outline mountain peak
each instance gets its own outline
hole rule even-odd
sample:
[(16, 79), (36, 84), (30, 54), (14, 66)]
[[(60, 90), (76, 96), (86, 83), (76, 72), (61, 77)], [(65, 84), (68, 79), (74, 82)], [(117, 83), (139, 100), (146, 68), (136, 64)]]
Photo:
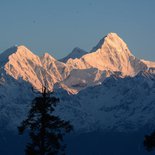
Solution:
[(74, 52), (79, 52), (79, 53), (83, 51), (84, 51), (84, 50), (78, 47), (76, 47), (72, 50), (72, 54)]
[(10, 65), (15, 66), (13, 67), (17, 68), (17, 66), (23, 64), (27, 61), (33, 61), (31, 62), (37, 61), (39, 64), (40, 59), (39, 61), (39, 57), (32, 53), (28, 48), (23, 45), (19, 45), (21, 46), (14, 46), (4, 51), (0, 56), (0, 64), (1, 66), (5, 66), (5, 70), (7, 68), (9, 71), (10, 69)]
[(44, 55), (40, 58), (50, 59), (55, 61), (56, 59), (53, 57), (48, 53), (44, 53)]
[(18, 46), (17, 45), (17, 49), (16, 53), (21, 53), (19, 54), (24, 56), (25, 55), (29, 57), (30, 56), (34, 55), (26, 46), (22, 45)]
[(144, 70), (148, 67), (145, 64), (138, 59), (134, 57), (128, 48), (127, 44), (115, 33), (109, 33), (108, 35), (101, 39), (97, 45), (91, 50), (91, 52), (83, 56), (79, 59), (75, 59), (74, 61), (71, 61), (67, 64), (71, 65), (74, 64), (74, 67), (77, 68), (84, 69), (90, 67), (98, 68), (100, 70), (109, 70), (117, 72), (122, 72), (126, 77), (126, 75), (133, 76), (137, 74), (140, 70)]
[(8, 60), (10, 55), (11, 55), (16, 52), (18, 47), (17, 46), (13, 46), (9, 48), (2, 53), (0, 55), (0, 65), (4, 65)]
[(73, 58), (71, 59), (79, 58), (88, 53), (84, 50), (78, 47), (75, 47), (72, 51), (71, 53), (70, 53), (65, 57), (60, 60), (60, 61), (65, 62), (67, 62), (68, 59)]
[(9, 48), (2, 53), (0, 55), (0, 64), (2, 65), (3, 64), (4, 65), (9, 59), (9, 57), (15, 54), (18, 55), (22, 55), (20, 56), (24, 57), (24, 55), (28, 57), (32, 56), (33, 55), (34, 55), (28, 48), (23, 45), (18, 46), (16, 45), (14, 46), (13, 46)]
[(41, 62), (44, 64), (45, 64), (57, 61), (57, 60), (48, 53), (44, 53), (44, 55), (40, 57)]
[(120, 43), (120, 42), (125, 44), (126, 46), (126, 44), (117, 33), (112, 32), (110, 33), (106, 36), (104, 38), (105, 41), (110, 40), (113, 42)]
[(114, 32), (109, 32), (111, 33), (108, 33), (107, 37), (110, 36), (115, 37), (119, 37), (119, 35), (118, 34)]
[(118, 49), (124, 49), (125, 52), (128, 48), (127, 45), (119, 36), (119, 35), (113, 32), (110, 33), (101, 39), (98, 44), (94, 47), (92, 49), (90, 52), (94, 52), (97, 51), (97, 50), (102, 48), (106, 46), (107, 48), (107, 46), (111, 48)]

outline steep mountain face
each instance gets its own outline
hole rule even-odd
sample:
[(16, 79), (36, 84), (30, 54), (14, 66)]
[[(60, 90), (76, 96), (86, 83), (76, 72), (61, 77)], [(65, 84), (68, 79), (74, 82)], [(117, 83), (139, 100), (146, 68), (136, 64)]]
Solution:
[(71, 53), (70, 53), (65, 57), (59, 60), (65, 63), (71, 58), (73, 59), (82, 57), (84, 55), (88, 53), (82, 49), (81, 49), (77, 47), (73, 49)]
[[(41, 63), (39, 57), (35, 55), (29, 50), (25, 47), (24, 46), (20, 46), (13, 49), (15, 49), (12, 54), (7, 57), (8, 61), (3, 65), (5, 72), (14, 78), (17, 79), (21, 77), (25, 80), (29, 82), (35, 86), (36, 88), (37, 84), (40, 88), (41, 84), (41, 81), (36, 77), (40, 77), (41, 79), (40, 71), (39, 73), (38, 68), (41, 68)], [(7, 54), (6, 52), (10, 53), (9, 51), (12, 49), (8, 50), (3, 53), (0, 56), (0, 58), (4, 56), (3, 55)]]
[(6, 73), (16, 79), (19, 79), (20, 77), (24, 80), (27, 81), (33, 85), (38, 90), (42, 88), (42, 83), (43, 85), (46, 81), (46, 85), (50, 88), (48, 89), (52, 89), (54, 84), (59, 81), (62, 81), (63, 77), (64, 77), (67, 75), (67, 71), (64, 73), (65, 64), (59, 62), (47, 53), (44, 56), (40, 57), (39, 57), (31, 52), (31, 51), (24, 46), (17, 46), (19, 47), (14, 47), (7, 50), (3, 52), (0, 56), (1, 63), (0, 61), (1, 67)]
[(140, 130), (138, 129), (151, 126), (155, 126), (155, 121), (154, 123), (155, 115), (155, 76), (154, 72), (150, 71), (145, 71), (134, 77), (117, 78), (111, 77), (107, 78), (103, 83), (97, 86), (89, 87), (81, 91), (76, 95), (68, 95), (60, 90), (59, 96), (61, 99), (62, 104), (58, 108), (58, 112), (63, 118), (68, 119), (70, 118), (76, 129), (84, 131), (92, 131), (96, 130), (103, 131), (108, 131), (110, 130), (122, 132), (135, 131)]
[[(48, 53), (44, 54), (44, 56), (40, 57), (40, 60), (42, 64), (42, 68), (45, 69), (46, 73), (50, 76), (48, 77), (45, 76), (44, 78), (45, 78), (44, 80), (49, 88), (52, 89), (54, 84), (58, 82), (62, 81), (69, 75), (69, 71), (66, 65), (67, 64), (61, 63), (63, 62), (58, 61), (51, 56)], [(51, 79), (52, 78), (50, 77), (51, 75), (53, 80), (51, 84), (50, 78)]]
[(30, 84), (21, 79), (21, 78), (17, 80), (10, 76), (4, 73), (0, 75), (0, 132), (7, 130), (17, 130), (17, 127), (21, 121), (25, 118), (27, 112), (30, 106), (30, 104), (32, 100), (35, 96), (36, 94), (33, 92), (32, 87)]
[(120, 72), (104, 71), (99, 70), (95, 68), (89, 68), (87, 69), (74, 69), (71, 71), (69, 76), (63, 81), (58, 84), (55, 88), (59, 87), (64, 89), (68, 92), (72, 94), (76, 94), (80, 91), (88, 87), (92, 86), (99, 85), (107, 78), (111, 76), (122, 77), (123, 77), (121, 73)]
[[(75, 131), (88, 132), (97, 130), (104, 131), (110, 130), (122, 132), (135, 131), (139, 130), (141, 128), (151, 126), (155, 126), (154, 120), (155, 118), (155, 72), (152, 70), (148, 70), (134, 77), (128, 77), (122, 78), (114, 76), (111, 76), (98, 85), (92, 86), (85, 89), (81, 91), (76, 95), (69, 95), (66, 90), (60, 89), (56, 90), (56, 96), (60, 97), (60, 102), (56, 109), (56, 113), (61, 117), (66, 120), (70, 120), (73, 125), (74, 125)], [(11, 77), (7, 75), (0, 76), (0, 120), (1, 130), (6, 128), (10, 130), (15, 129), (24, 118), (30, 106), (29, 106), (32, 100), (36, 94), (32, 90), (31, 85), (23, 81), (22, 79), (16, 80)]]
[(115, 74), (116, 76), (120, 75), (120, 77), (130, 76), (134, 76), (141, 71), (147, 70), (149, 68), (153, 66), (154, 68), (154, 62), (149, 62), (135, 58), (131, 53), (128, 48), (126, 44), (118, 35), (114, 33), (110, 33), (105, 37), (92, 49), (90, 53), (88, 53), (78, 48), (76, 48), (66, 57), (61, 61), (67, 62), (65, 63), (61, 62), (57, 60), (51, 56), (47, 53), (40, 57), (34, 54), (28, 49), (24, 46), (16, 46), (9, 49), (4, 52), (0, 55), (0, 63), (1, 69), (14, 78), (17, 79), (21, 77), (26, 81), (30, 82), (36, 89), (40, 90), (43, 84), (47, 84), (46, 85), (51, 91), (54, 85), (61, 87), (71, 93), (77, 94), (81, 90), (93, 85), (97, 85), (104, 81), (109, 75)]
[(132, 55), (124, 41), (115, 33), (110, 33), (104, 38), (88, 53), (83, 55), (82, 57), (73, 59), (71, 58), (65, 63), (58, 61), (47, 53), (40, 57), (34, 54), (24, 46), (16, 46), (7, 50), (0, 55), (0, 120), (2, 128), (5, 127), (9, 128), (16, 127), (24, 117), (29, 107), (29, 105), (35, 94), (32, 90), (31, 85), (39, 90), (42, 88), (42, 84), (44, 84), (50, 89), (55, 89), (56, 95), (60, 97), (61, 102), (57, 109), (56, 113), (60, 115), (66, 120), (70, 120), (78, 131), (90, 131), (98, 129), (107, 130), (112, 129), (121, 131), (130, 130), (136, 130), (149, 124), (154, 124), (155, 102), (155, 70), (154, 62), (151, 62), (137, 59)]
[(77, 59), (71, 60), (73, 59), (68, 60), (67, 65), (71, 67), (82, 69), (91, 68), (96, 68), (100, 70), (104, 70), (119, 71), (123, 73), (123, 75), (127, 75), (132, 76), (136, 75), (139, 71), (146, 70), (147, 66), (141, 61), (133, 56), (129, 50), (126, 44), (118, 35), (114, 33), (110, 33), (99, 42), (91, 51), (91, 53), (85, 55), (79, 59)]

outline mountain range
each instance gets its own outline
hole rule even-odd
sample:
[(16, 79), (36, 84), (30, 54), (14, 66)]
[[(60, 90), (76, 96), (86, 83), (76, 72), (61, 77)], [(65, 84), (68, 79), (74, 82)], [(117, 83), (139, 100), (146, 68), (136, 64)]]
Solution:
[(113, 130), (124, 131), (137, 130), (147, 125), (154, 126), (155, 110), (155, 62), (138, 59), (132, 54), (127, 45), (116, 33), (110, 33), (99, 41), (99, 43), (88, 52), (85, 51), (79, 48), (75, 48), (68, 56), (59, 60), (56, 59), (47, 53), (42, 56), (38, 56), (33, 53), (25, 46), (13, 46), (0, 54), (0, 119), (1, 129), (15, 129), (26, 114), (30, 106), (31, 101), (36, 95), (31, 87), (40, 92), (43, 84), (47, 86), (49, 90), (54, 91), (56, 96), (60, 97), (60, 103), (56, 110), (56, 114), (60, 115), (64, 118), (71, 121), (74, 125), (76, 130), (83, 132), (98, 130)]

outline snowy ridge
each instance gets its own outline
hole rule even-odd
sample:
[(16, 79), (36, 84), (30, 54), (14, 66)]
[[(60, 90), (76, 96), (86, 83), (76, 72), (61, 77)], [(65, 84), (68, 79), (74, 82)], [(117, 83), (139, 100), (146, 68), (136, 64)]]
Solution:
[(71, 59), (68, 60), (67, 65), (71, 67), (82, 69), (91, 68), (96, 68), (100, 70), (104, 70), (119, 71), (123, 73), (123, 75), (127, 75), (132, 76), (136, 75), (139, 71), (145, 70), (147, 67), (142, 61), (134, 57), (131, 53), (126, 44), (118, 35), (114, 33), (110, 33), (95, 46), (91, 52), (91, 53), (85, 55), (79, 59), (69, 60)]
[(155, 75), (152, 79), (141, 76), (141, 78), (139, 75), (133, 78), (129, 77), (123, 78), (109, 78), (104, 81), (101, 85), (90, 87), (83, 90), (76, 95), (71, 96), (61, 92), (60, 97), (62, 101), (62, 105), (58, 109), (59, 114), (66, 119), (70, 119), (74, 125), (76, 129), (81, 130), (85, 132), (97, 130), (111, 130), (125, 132), (132, 131), (136, 131), (141, 128), (148, 125), (155, 125), (154, 121), (155, 117), (154, 115), (155, 111)]
[(155, 62), (143, 60), (143, 58), (141, 61), (146, 64), (148, 68), (155, 68)]
[(39, 90), (42, 84), (46, 83), (46, 84), (51, 91), (55, 83), (68, 91), (68, 92), (73, 93), (77, 93), (81, 90), (92, 85), (100, 84), (105, 78), (110, 76), (105, 75), (101, 75), (102, 73), (107, 72), (114, 74), (121, 71), (121, 76), (125, 77), (126, 76), (134, 76), (140, 72), (146, 70), (151, 67), (154, 67), (154, 63), (138, 59), (132, 55), (126, 44), (116, 33), (110, 33), (105, 37), (92, 49), (90, 53), (88, 53), (83, 50), (79, 48), (75, 48), (68, 56), (63, 59), (66, 63), (61, 62), (57, 60), (47, 53), (40, 57), (34, 54), (28, 49), (24, 46), (16, 46), (9, 49), (4, 52), (0, 55), (1, 70), (3, 67), (7, 74), (8, 74), (14, 78), (17, 79), (21, 77), (26, 81), (32, 84), (35, 88)]
[(64, 81), (59, 83), (59, 86), (66, 90), (70, 93), (72, 94), (76, 94), (80, 91), (86, 88), (87, 87), (95, 86), (96, 85), (100, 85), (106, 78), (111, 76), (114, 75), (119, 77), (123, 77), (122, 75), (117, 73), (118, 72), (106, 71), (101, 71), (95, 68), (91, 68), (87, 69), (73, 69), (70, 73), (70, 74)]
[[(81, 91), (76, 95), (69, 95), (66, 90), (60, 89), (55, 90), (56, 94), (54, 94), (60, 98), (60, 102), (56, 110), (56, 114), (58, 114), (63, 118), (70, 121), (74, 126), (76, 131), (87, 132), (98, 130), (111, 130), (125, 132), (138, 130), (138, 129), (148, 125), (155, 125), (153, 120), (155, 119), (154, 112), (155, 114), (155, 78), (150, 78), (143, 76), (138, 75), (133, 78), (131, 77), (127, 77), (123, 78), (110, 76), (111, 77), (105, 79), (102, 84), (89, 87)], [(10, 130), (15, 129), (24, 117), (29, 108), (32, 98), (37, 94), (34, 94), (30, 85), (25, 83), (25, 85), (23, 80), (17, 81), (10, 77), (5, 80), (1, 76), (0, 85), (0, 98), (1, 102), (0, 107), (1, 112), (0, 115), (0, 121), (2, 126), (1, 130), (6, 128)]]
[(88, 53), (82, 49), (81, 49), (77, 47), (73, 49), (71, 53), (70, 53), (65, 57), (59, 60), (65, 63), (71, 58), (72, 59), (79, 58)]
[[(63, 79), (62, 74), (59, 73), (64, 69), (65, 66), (66, 65), (60, 62), (57, 62), (57, 60), (48, 54), (44, 54), (44, 56), (40, 57), (39, 57), (31, 52), (31, 51), (24, 46), (19, 46), (15, 48), (12, 48), (15, 50), (10, 49), (1, 54), (0, 57), (3, 57), (3, 67), (6, 73), (16, 79), (22, 78), (23, 80), (27, 81), (33, 85), (33, 86), (39, 90), (41, 88), (45, 81), (49, 88), (50, 89), (54, 88), (53, 87), (53, 84)], [(12, 54), (8, 56), (8, 52), (9, 54), (11, 50)], [(67, 74), (67, 72), (63, 75)]]
[(24, 46), (16, 46), (11, 48), (0, 54), (0, 122), (1, 128), (16, 128), (25, 115), (29, 107), (29, 105), (35, 94), (32, 90), (32, 86), (39, 91), (44, 83), (52, 91), (54, 87), (55, 94), (60, 97), (61, 102), (57, 108), (56, 113), (60, 115), (66, 120), (70, 120), (78, 131), (85, 131), (83, 132), (98, 130), (115, 130), (122, 131), (137, 130), (141, 127), (146, 126), (149, 124), (155, 125), (153, 120), (155, 119), (154, 112), (155, 114), (155, 62), (151, 62), (138, 59), (132, 55), (125, 42), (115, 33), (110, 33), (97, 44), (90, 53), (86, 53), (78, 58), (69, 58), (66, 63), (60, 62), (47, 53), (40, 57), (32, 53), (29, 49)]
[(0, 66), (3, 66), (6, 62), (7, 64), (8, 59), (9, 61), (9, 56), (15, 52), (17, 51), (17, 46), (14, 46), (10, 48), (5, 51), (1, 54), (0, 55)]

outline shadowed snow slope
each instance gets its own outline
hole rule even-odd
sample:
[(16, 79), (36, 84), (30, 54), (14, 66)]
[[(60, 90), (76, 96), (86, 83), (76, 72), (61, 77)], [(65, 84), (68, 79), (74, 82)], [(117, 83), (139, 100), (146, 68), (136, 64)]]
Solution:
[[(154, 125), (155, 111), (155, 73), (154, 62), (150, 62), (138, 59), (133, 56), (124, 42), (116, 33), (110, 33), (105, 37), (88, 53), (79, 58), (72, 59), (70, 58), (66, 63), (60, 62), (47, 53), (40, 57), (34, 54), (24, 46), (16, 46), (7, 50), (0, 55), (0, 126), (5, 127), (16, 128), (25, 115), (28, 109), (30, 101), (36, 95), (32, 92), (31, 85), (40, 90), (44, 83), (51, 90), (55, 84), (56, 95), (60, 97), (61, 102), (57, 108), (56, 113), (66, 120), (70, 120), (77, 131), (92, 131), (100, 129), (103, 130), (115, 130), (122, 131), (137, 130), (143, 126)], [(69, 96), (68, 92), (71, 93)]]
[(151, 72), (147, 71), (147, 75), (145, 72), (134, 77), (116, 78), (112, 77), (108, 78), (100, 85), (95, 86), (87, 88), (81, 91), (76, 95), (68, 95), (64, 92), (60, 91), (59, 95), (61, 99), (62, 104), (58, 110), (61, 116), (66, 119), (70, 119), (74, 125), (75, 129), (87, 131), (97, 130), (111, 130), (125, 132), (138, 130), (144, 127), (155, 126), (154, 120), (155, 118), (155, 75)]
[(69, 61), (67, 60), (71, 58), (73, 59), (78, 58), (79, 58), (88, 53), (82, 49), (81, 49), (77, 47), (73, 49), (72, 52), (65, 57), (61, 59), (60, 60), (60, 61), (65, 62)]

